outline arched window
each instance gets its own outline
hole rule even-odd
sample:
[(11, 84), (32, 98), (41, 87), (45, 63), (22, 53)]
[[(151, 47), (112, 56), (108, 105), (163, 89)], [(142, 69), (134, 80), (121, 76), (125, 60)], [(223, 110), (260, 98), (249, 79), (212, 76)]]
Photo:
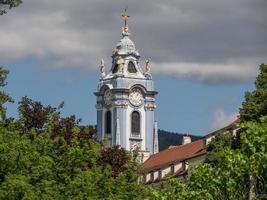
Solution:
[(118, 64), (115, 64), (114, 69), (113, 67), (112, 73), (117, 73), (118, 71)]
[(105, 115), (105, 134), (111, 134), (111, 112), (109, 111), (107, 111)]
[(133, 137), (139, 137), (140, 135), (140, 116), (139, 112), (135, 111), (133, 113), (132, 111), (131, 122), (131, 132)]
[(133, 62), (131, 60), (128, 64), (128, 72), (131, 73), (136, 73), (137, 71), (135, 66)]

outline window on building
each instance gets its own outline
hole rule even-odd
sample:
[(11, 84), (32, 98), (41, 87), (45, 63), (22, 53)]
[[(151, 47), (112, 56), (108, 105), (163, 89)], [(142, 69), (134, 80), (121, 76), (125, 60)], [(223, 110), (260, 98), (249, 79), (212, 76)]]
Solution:
[(162, 179), (162, 171), (160, 170), (158, 170), (158, 176), (159, 180)]
[(139, 112), (135, 111), (133, 113), (132, 111), (131, 122), (131, 130), (132, 136), (137, 137), (141, 136), (140, 135), (140, 116)]
[(136, 73), (137, 71), (135, 66), (133, 62), (131, 60), (128, 64), (128, 72), (131, 73)]
[(117, 73), (118, 71), (118, 64), (115, 64), (114, 69), (113, 67), (112, 73)]
[(151, 172), (151, 179), (149, 180), (154, 181), (154, 172)]
[(174, 165), (171, 165), (171, 173), (173, 174), (175, 172), (175, 168)]
[(105, 117), (105, 133), (107, 134), (111, 134), (111, 112), (109, 111), (107, 111)]

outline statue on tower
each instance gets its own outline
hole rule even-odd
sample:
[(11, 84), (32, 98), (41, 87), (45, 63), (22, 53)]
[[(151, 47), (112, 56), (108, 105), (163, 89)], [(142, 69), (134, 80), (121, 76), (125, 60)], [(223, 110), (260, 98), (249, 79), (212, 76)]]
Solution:
[(103, 79), (105, 75), (105, 63), (103, 59), (102, 58), (99, 66), (100, 74), (100, 78)]
[(123, 27), (122, 30), (122, 35), (125, 36), (129, 36), (130, 35), (128, 27)]
[(146, 72), (145, 73), (146, 77), (151, 78), (151, 64), (150, 66), (151, 59), (149, 58), (145, 60), (146, 67), (145, 65)]
[(118, 68), (118, 73), (122, 74), (124, 71), (124, 66), (125, 62), (123, 58), (119, 57), (118, 62), (117, 60)]

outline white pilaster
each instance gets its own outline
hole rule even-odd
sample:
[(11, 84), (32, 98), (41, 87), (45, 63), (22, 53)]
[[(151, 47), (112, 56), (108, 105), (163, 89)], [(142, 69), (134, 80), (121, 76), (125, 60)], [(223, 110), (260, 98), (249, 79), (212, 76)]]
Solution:
[(120, 122), (118, 117), (117, 116), (116, 123), (116, 145), (120, 145)]
[(158, 137), (158, 130), (157, 123), (155, 120), (154, 125), (154, 153), (153, 151), (154, 154), (159, 152)]

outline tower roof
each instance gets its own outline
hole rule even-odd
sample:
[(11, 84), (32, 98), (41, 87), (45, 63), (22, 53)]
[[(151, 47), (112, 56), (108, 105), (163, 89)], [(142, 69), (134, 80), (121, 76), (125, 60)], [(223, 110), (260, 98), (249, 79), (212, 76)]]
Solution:
[(139, 79), (151, 79), (150, 67), (149, 62), (150, 61), (146, 62), (146, 72), (144, 73), (140, 65), (139, 60), (140, 56), (138, 51), (135, 46), (134, 42), (130, 39), (130, 34), (128, 26), (128, 18), (130, 17), (128, 14), (127, 9), (125, 9), (121, 16), (124, 21), (124, 25), (122, 28), (122, 37), (118, 42), (115, 48), (113, 49), (112, 54), (112, 65), (109, 71), (106, 76), (104, 69), (103, 62), (100, 63), (102, 63), (99, 67), (101, 74), (101, 80), (106, 80), (115, 78), (119, 77)]
[(116, 47), (113, 51), (113, 56), (121, 56), (130, 55), (132, 54), (138, 57), (139, 57), (139, 54), (135, 47), (135, 46), (134, 42), (130, 39), (130, 34), (127, 21), (130, 16), (128, 15), (127, 8), (126, 8), (122, 14), (122, 17), (124, 21), (124, 26), (122, 29), (122, 36), (123, 36), (121, 40), (120, 39), (116, 46)]
[(126, 55), (133, 54), (137, 56), (139, 56), (139, 54), (135, 47), (135, 45), (133, 41), (128, 37), (130, 36), (123, 36), (123, 38), (117, 43), (116, 48), (113, 53), (114, 56), (118, 55), (121, 56)]

